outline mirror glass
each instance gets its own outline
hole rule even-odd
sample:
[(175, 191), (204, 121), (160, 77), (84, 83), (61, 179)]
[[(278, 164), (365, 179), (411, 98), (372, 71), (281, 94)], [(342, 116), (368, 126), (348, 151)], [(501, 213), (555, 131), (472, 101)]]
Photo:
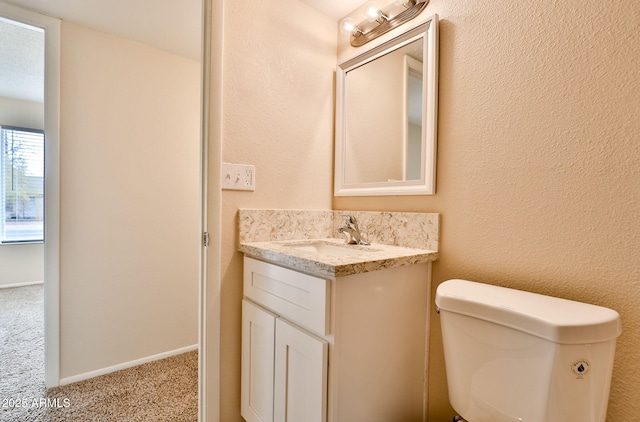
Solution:
[(437, 53), (436, 22), (434, 17), (417, 27), (398, 37), (338, 66), (337, 77), (337, 116), (335, 194), (339, 196), (367, 195), (430, 194), (435, 192), (435, 125), (437, 76), (436, 61)]

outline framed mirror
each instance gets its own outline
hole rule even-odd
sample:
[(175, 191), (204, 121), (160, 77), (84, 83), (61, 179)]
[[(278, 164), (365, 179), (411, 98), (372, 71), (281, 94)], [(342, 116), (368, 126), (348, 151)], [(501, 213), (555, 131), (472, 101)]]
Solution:
[(438, 17), (435, 15), (399, 36), (337, 66), (336, 140), (334, 194), (338, 196), (421, 195), (435, 194), (437, 98)]

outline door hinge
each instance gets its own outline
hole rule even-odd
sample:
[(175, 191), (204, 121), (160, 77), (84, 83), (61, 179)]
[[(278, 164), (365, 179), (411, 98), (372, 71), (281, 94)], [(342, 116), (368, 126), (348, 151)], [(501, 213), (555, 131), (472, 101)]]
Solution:
[(208, 247), (209, 243), (209, 233), (204, 231), (202, 239), (203, 241), (203, 245), (204, 247)]

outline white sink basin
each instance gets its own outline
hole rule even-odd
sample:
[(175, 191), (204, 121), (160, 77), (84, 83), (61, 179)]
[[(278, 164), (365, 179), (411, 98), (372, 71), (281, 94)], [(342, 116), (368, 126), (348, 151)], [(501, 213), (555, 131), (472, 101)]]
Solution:
[(369, 249), (365, 246), (357, 246), (346, 245), (342, 246), (318, 241), (319, 242), (315, 242), (300, 244), (289, 244), (285, 246), (293, 249), (315, 253), (322, 255), (335, 256), (354, 256), (379, 251), (376, 249)]

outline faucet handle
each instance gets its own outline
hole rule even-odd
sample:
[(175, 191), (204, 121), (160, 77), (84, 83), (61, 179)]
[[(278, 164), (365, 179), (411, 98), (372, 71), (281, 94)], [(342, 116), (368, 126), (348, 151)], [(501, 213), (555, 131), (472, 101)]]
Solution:
[(344, 217), (346, 221), (345, 221), (347, 225), (357, 225), (357, 223), (356, 219), (353, 215), (347, 214), (339, 214), (339, 216)]
[(363, 238), (359, 230), (358, 224), (356, 219), (353, 215), (347, 214), (339, 214), (339, 216), (345, 217), (345, 226), (338, 229), (338, 232), (345, 235), (347, 237), (346, 241), (350, 244), (369, 245), (370, 243)]

